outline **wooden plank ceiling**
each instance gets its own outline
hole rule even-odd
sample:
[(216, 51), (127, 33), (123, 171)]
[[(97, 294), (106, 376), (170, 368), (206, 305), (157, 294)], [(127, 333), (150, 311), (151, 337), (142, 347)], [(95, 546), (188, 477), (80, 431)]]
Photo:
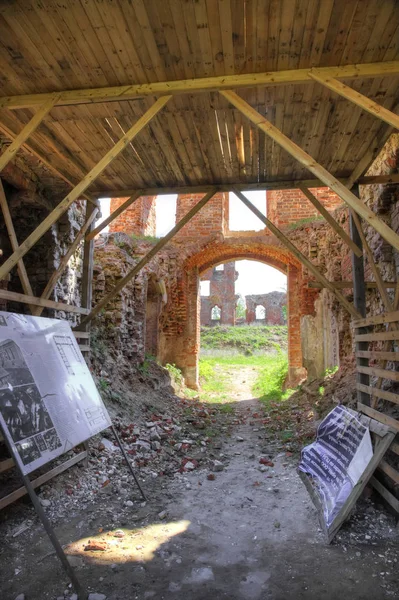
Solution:
[[(0, 95), (4, 96), (246, 73), (399, 60), (399, 2), (392, 0), (48, 0), (3, 0), (0, 4)], [(252, 125), (217, 93), (175, 96), (155, 119), (143, 130), (126, 151), (111, 164), (95, 184), (96, 189), (109, 190), (237, 182), (244, 183), (309, 178), (309, 172)], [(242, 97), (337, 177), (348, 177), (375, 138), (382, 135), (388, 126), (317, 83), (238, 90)], [(28, 141), (30, 146), (74, 183), (79, 181), (153, 102), (154, 98), (149, 97), (130, 101), (55, 107)], [(399, 77), (391, 77), (345, 81), (350, 86), (388, 108), (393, 108), (398, 95)], [(11, 110), (2, 108), (0, 112), (0, 130), (18, 133), (34, 112), (28, 109)], [(35, 159), (31, 166), (41, 173)]]

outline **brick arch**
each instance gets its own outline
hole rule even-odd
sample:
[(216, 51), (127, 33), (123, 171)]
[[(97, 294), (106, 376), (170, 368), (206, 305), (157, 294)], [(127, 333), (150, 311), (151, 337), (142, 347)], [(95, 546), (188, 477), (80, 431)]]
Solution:
[(301, 311), (303, 286), (302, 267), (298, 260), (287, 250), (276, 244), (272, 244), (258, 238), (251, 241), (238, 238), (232, 240), (216, 241), (209, 243), (197, 251), (192, 253), (184, 262), (184, 272), (187, 279), (186, 318), (186, 325), (185, 332), (181, 341), (181, 350), (176, 360), (178, 366), (182, 368), (188, 387), (198, 388), (198, 363), (200, 344), (200, 313), (199, 290), (199, 277), (201, 273), (222, 263), (243, 259), (252, 260), (264, 263), (277, 269), (287, 275), (288, 291), (287, 311), (288, 315), (288, 343), (289, 383), (294, 386), (307, 372), (303, 369), (301, 345)]
[(246, 242), (244, 245), (238, 237), (238, 241), (225, 241), (211, 244), (192, 255), (185, 262), (185, 268), (188, 270), (195, 268), (201, 273), (222, 263), (238, 260), (251, 260), (264, 263), (275, 268), (287, 275), (289, 264), (299, 269), (301, 265), (298, 260), (288, 251), (279, 246), (256, 241), (252, 243)]

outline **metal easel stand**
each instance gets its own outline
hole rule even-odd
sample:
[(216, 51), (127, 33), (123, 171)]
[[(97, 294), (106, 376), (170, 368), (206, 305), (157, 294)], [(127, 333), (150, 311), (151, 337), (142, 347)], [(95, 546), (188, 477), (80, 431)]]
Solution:
[(22, 479), (24, 485), (30, 497), (35, 509), (52, 544), (60, 561), (70, 579), (74, 589), (80, 599), (85, 599), (87, 594), (82, 587), (74, 572), (52, 527), (35, 492), (30, 480), (28, 476), (23, 473), (18, 461), (17, 452), (12, 444), (10, 444), (4, 431), (4, 439), (8, 447), (10, 453), (15, 462), (15, 466), (18, 470)]
[(119, 436), (114, 426), (115, 425), (111, 425), (111, 429), (120, 448), (123, 456), (133, 477), (136, 484), (141, 494), (142, 498), (147, 502), (147, 498), (142, 488), (134, 471), (130, 461), (127, 455), (123, 445)]

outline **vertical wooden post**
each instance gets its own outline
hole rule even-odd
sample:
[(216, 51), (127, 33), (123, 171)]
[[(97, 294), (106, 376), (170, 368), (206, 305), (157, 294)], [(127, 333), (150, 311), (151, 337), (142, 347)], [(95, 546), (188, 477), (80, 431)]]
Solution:
[[(354, 306), (364, 318), (366, 315), (366, 287), (364, 275), (364, 266), (363, 255), (360, 257), (351, 251), (353, 286)], [(350, 230), (351, 238), (358, 248), (362, 248), (362, 241), (351, 211), (350, 212)], [(370, 395), (365, 392), (357, 391), (358, 402), (370, 406)], [(369, 386), (370, 382), (369, 374), (357, 373), (357, 382)], [(356, 351), (368, 350), (368, 342), (356, 342)], [(368, 366), (370, 361), (366, 358), (360, 358), (356, 357), (356, 364), (360, 366)], [(351, 191), (359, 198), (359, 188), (356, 186)], [(366, 328), (357, 328), (356, 333), (360, 334), (366, 332)]]
[[(94, 256), (94, 239), (89, 240), (85, 239), (83, 253), (83, 265), (82, 280), (81, 301), (82, 307), (91, 310), (92, 300), (92, 288)], [(96, 208), (93, 204), (87, 202), (86, 207), (86, 221), (90, 219), (91, 215)], [(83, 331), (88, 331), (90, 327), (90, 322), (83, 328), (79, 330)], [(94, 220), (89, 229), (90, 232), (94, 227)]]

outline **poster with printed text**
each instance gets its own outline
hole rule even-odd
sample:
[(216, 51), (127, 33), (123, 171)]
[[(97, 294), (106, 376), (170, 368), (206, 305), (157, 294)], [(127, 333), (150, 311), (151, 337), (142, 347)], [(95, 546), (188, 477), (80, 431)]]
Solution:
[(373, 456), (373, 451), (369, 428), (362, 424), (355, 414), (342, 406), (336, 406), (323, 420), (319, 425), (316, 441), (303, 449), (299, 469), (309, 477), (319, 497), (326, 527), (330, 527), (342, 508), (354, 487), (359, 480)]
[(0, 422), (8, 441), (17, 449), (17, 458), (23, 473), (27, 474), (112, 425), (111, 420), (96, 387), (70, 326), (66, 321), (8, 313), (0, 311)]

